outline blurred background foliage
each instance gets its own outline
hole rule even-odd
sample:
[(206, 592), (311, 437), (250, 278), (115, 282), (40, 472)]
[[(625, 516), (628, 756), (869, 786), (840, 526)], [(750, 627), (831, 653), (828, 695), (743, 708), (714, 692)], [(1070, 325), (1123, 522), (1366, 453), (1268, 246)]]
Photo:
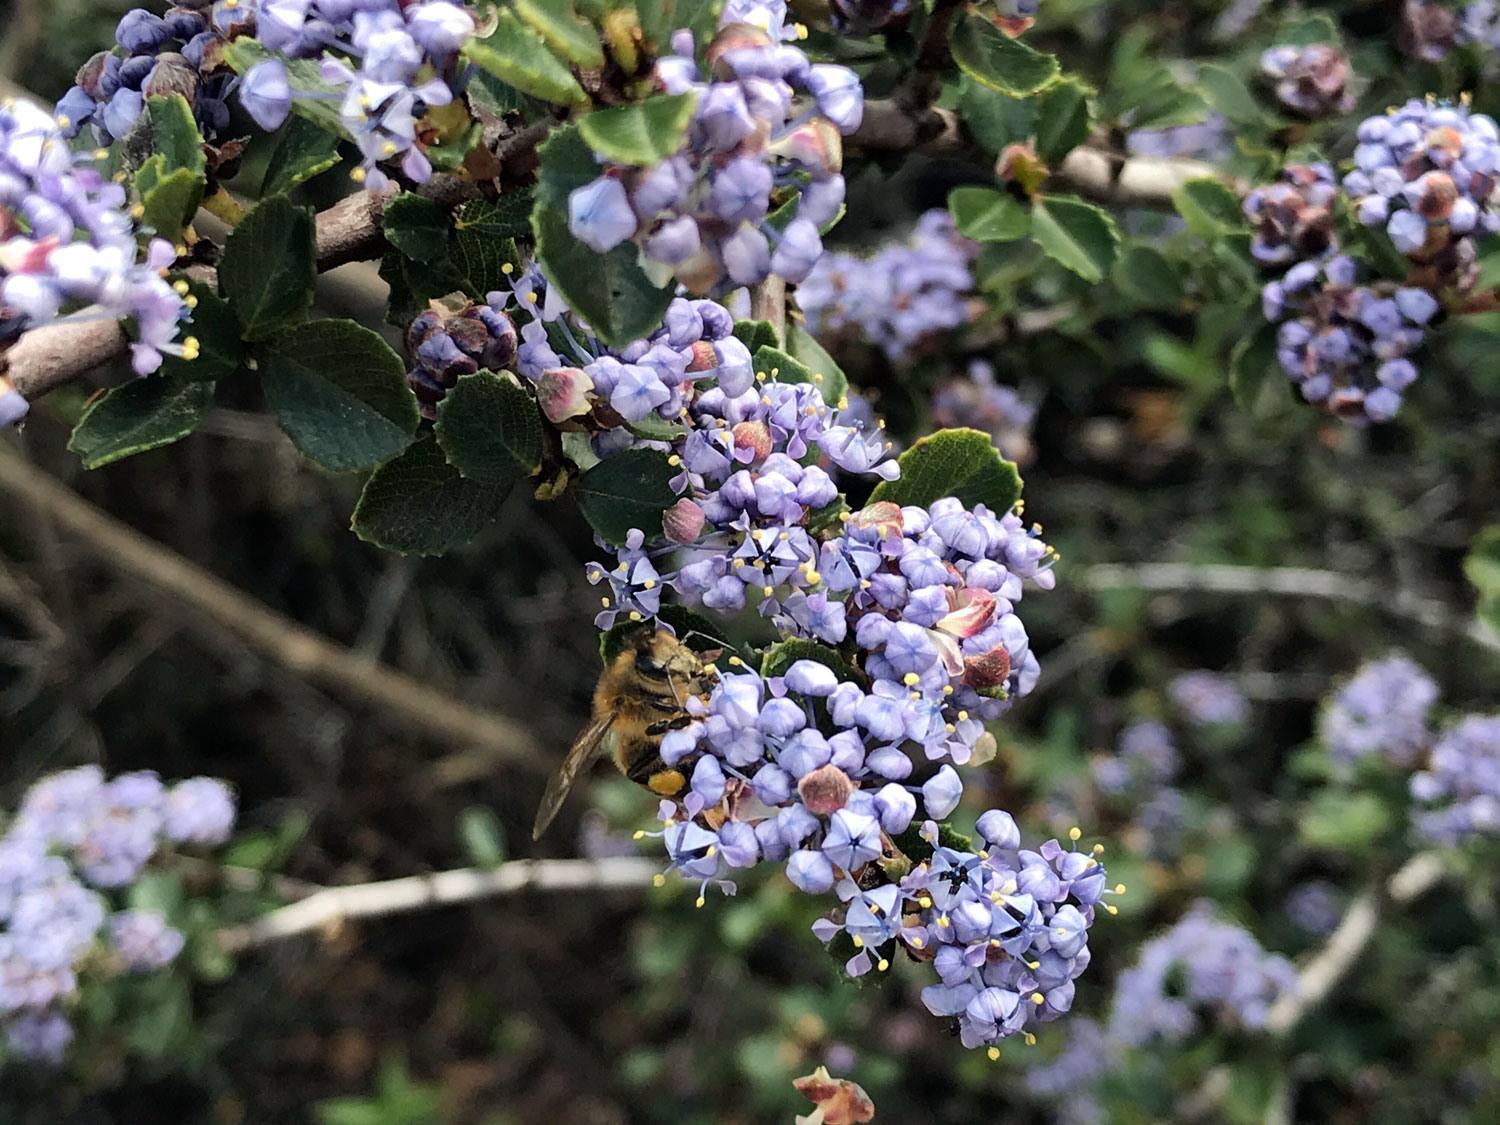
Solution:
[[(1186, 295), (1086, 283), (992, 246), (975, 266), (992, 309), (959, 344), (899, 368), (857, 346), (839, 357), (902, 439), (924, 431), (934, 380), (975, 356), (1037, 407), (1025, 501), (1062, 555), (1057, 591), (1027, 599), (1027, 624), (1044, 668), (1040, 687), (997, 726), (1001, 752), (965, 802), (1014, 809), (1029, 831), (1081, 825), (1129, 888), (1119, 915), (1100, 924), (1075, 1011), (1104, 1015), (1113, 979), (1147, 939), (1201, 897), (1293, 959), (1320, 943), (1287, 914), (1296, 887), (1325, 879), (1341, 903), (1391, 869), (1400, 797), (1373, 786), (1357, 801), (1330, 789), (1315, 741), (1318, 703), (1364, 660), (1400, 647), (1433, 675), (1453, 712), (1494, 708), (1497, 656), (1462, 637), (1473, 603), (1461, 560), (1500, 496), (1500, 320), (1476, 316), (1441, 333), (1396, 423), (1362, 432), (1298, 406), (1277, 382), (1247, 412), (1226, 391), (1224, 329), (1211, 315), (1225, 261), (1178, 223), (1141, 211), (1122, 218), (1164, 254)], [(243, 837), (231, 860), (321, 884), (354, 883), (516, 856), (633, 853), (628, 833), (650, 817), (639, 791), (601, 772), (535, 850), (526, 832), (544, 776), (580, 724), (597, 669), (590, 533), (574, 508), (514, 495), (492, 531), (443, 559), (399, 559), (355, 540), (346, 527), (359, 482), (321, 472), (297, 456), (261, 403), (228, 398), (188, 440), (90, 473), (63, 450), (86, 389), (53, 394), (8, 444), (99, 508), (300, 623), (446, 693), (507, 715), (535, 753), (505, 765), (313, 684), (121, 572), (47, 511), (0, 491), (0, 693), (5, 805), (40, 774), (81, 762), (223, 776), (240, 789)], [(0, 1119), (22, 1122), (180, 1121), (738, 1123), (789, 1119), (800, 1107), (788, 1080), (823, 1064), (862, 1083), (889, 1122), (1046, 1121), (1055, 1110), (1026, 1091), (1024, 1070), (1062, 1047), (1062, 1023), (1030, 1049), (1012, 1040), (996, 1063), (963, 1048), (919, 1008), (902, 964), (878, 988), (848, 985), (808, 935), (813, 905), (778, 878), (696, 909), (683, 889), (525, 896), (347, 926), (217, 964), (99, 997), (71, 1072), (12, 1067), (0, 1092)], [(1469, 879), (1441, 886), (1386, 923), (1347, 982), (1283, 1044), (1215, 1025), (1179, 1051), (1137, 1052), (1100, 1097), (1108, 1120), (1467, 1122), (1500, 1118), (1500, 958), (1492, 868), (1475, 858)], [(1292, 6), (1263, 3), (1242, 34), (1222, 34), (1222, 3), (1046, 0), (1030, 41), (1111, 96), (1162, 71), (1186, 80), (1210, 58), (1247, 75)], [(1320, 4), (1350, 45), (1363, 114), (1429, 90), (1473, 89), (1478, 109), (1500, 103), (1474, 55), (1414, 64), (1396, 48), (1397, 2)], [(17, 0), (5, 18), (3, 76), (47, 98), (60, 95), (78, 61), (108, 44), (125, 3)], [(1390, 591), (1386, 603), (1113, 588), (1092, 565), (1166, 562), (1314, 567)], [(850, 212), (834, 241), (870, 246), (903, 229), (960, 183), (990, 181), (983, 167), (900, 155), (850, 167)], [(1183, 805), (1173, 833), (1097, 791), (1089, 768), (1132, 718), (1162, 717), (1177, 732)], [(1221, 671), (1251, 700), (1248, 721), (1209, 729), (1187, 724), (1164, 692), (1177, 673)], [(1039, 334), (1004, 330), (1010, 310), (1064, 308)], [(345, 312), (370, 298), (359, 280), (325, 286), (322, 299)], [(1441, 606), (1444, 627), (1426, 628), (1401, 611), (1399, 597)], [(876, 95), (900, 68), (875, 60), (864, 75)], [(1230, 169), (1263, 168), (1263, 154), (1239, 148)], [(1347, 156), (1353, 135), (1333, 132), (1329, 155)]]

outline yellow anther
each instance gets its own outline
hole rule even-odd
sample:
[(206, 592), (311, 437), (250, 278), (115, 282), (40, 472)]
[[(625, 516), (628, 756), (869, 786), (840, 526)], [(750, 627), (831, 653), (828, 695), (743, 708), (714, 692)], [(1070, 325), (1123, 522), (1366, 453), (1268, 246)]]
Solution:
[(853, 935), (851, 940), (854, 947), (857, 949), (863, 948), (864, 943), (861, 937), (857, 935)]
[(706, 902), (705, 896), (699, 895), (695, 902), (695, 908), (702, 908)]
[(916, 685), (919, 681), (920, 677), (915, 672), (908, 672), (903, 676), (902, 681), (906, 686), (911, 687)]
[(664, 875), (657, 873), (659, 874), (654, 875), (652, 880), (653, 886), (660, 888), (665, 885), (665, 879)]
[(987, 1049), (987, 1055), (990, 1060), (994, 1061), (999, 1059), (1000, 1053), (998, 1047), (992, 1046)]
[(959, 721), (967, 721), (969, 717), (969, 713), (965, 710), (959, 710), (957, 713), (957, 717)]
[(637, 840), (644, 838), (645, 834), (644, 830), (637, 830), (632, 834), (632, 839)]
[(1068, 835), (1070, 839), (1075, 842), (1081, 838), (1082, 833), (1080, 828), (1076, 826), (1070, 828)]
[(945, 723), (945, 733), (951, 734), (955, 732), (956, 728), (954, 724), (949, 723)]
[(888, 959), (882, 957), (877, 964), (877, 971), (884, 972), (888, 970), (890, 965)]
[(252, 357), (247, 357), (244, 362), (247, 369), (253, 371), (258, 370), (259, 366), (258, 361)]
[(200, 353), (200, 348), (199, 341), (194, 336), (189, 336), (184, 339), (182, 346), (182, 358), (189, 361), (197, 358)]
[(96, 148), (92, 154), (93, 159), (100, 161), (108, 159), (109, 155), (109, 150), (106, 148)]
[(779, 374), (779, 367), (773, 367), (770, 372), (770, 376), (773, 380), (776, 379)]
[(910, 939), (909, 943), (913, 949), (921, 950), (925, 944), (921, 937), (914, 937)]
[(772, 596), (774, 591), (774, 587), (768, 585), (763, 587), (763, 596), (770, 598)]
[(705, 858), (711, 858), (716, 854), (716, 849), (712, 844), (705, 849)]
[(539, 299), (537, 293), (533, 290), (526, 295), (526, 300), (532, 303), (537, 303)]
[(1123, 895), (1126, 891), (1126, 885), (1122, 883), (1117, 883), (1114, 888), (1114, 893), (1118, 895)]
[(1000, 947), (1000, 941), (996, 938), (992, 938), (989, 942), (989, 946), (996, 948)]
[(998, 889), (1001, 894), (1007, 895), (1014, 894), (1017, 888), (1017, 884), (1014, 878), (1009, 878)]
[(918, 898), (918, 903), (921, 908), (926, 909), (931, 908), (933, 901), (929, 896), (924, 895)]
[(190, 294), (184, 298), (184, 305), (190, 310), (195, 309), (198, 305), (198, 299), (194, 296)]
[(656, 579), (647, 579), (642, 584), (642, 588), (646, 590), (654, 589), (656, 583)]
[(393, 156), (400, 148), (394, 142), (388, 141), (382, 147), (383, 154), (387, 157)]
[(822, 373), (814, 373), (813, 378), (813, 382), (816, 384), (820, 384), (825, 381)]
[(514, 272), (514, 268), (512, 264), (508, 262), (502, 264), (501, 271), (504, 275), (509, 276)]
[(628, 618), (633, 622), (638, 622), (642, 619), (642, 615), (637, 611), (631, 611)]
[(1024, 1041), (1027, 1046), (1035, 1046), (1037, 1041), (1036, 1036), (1032, 1033), (1028, 1032), (1024, 1034)]
[(740, 666), (743, 662), (739, 656), (730, 656), (727, 661), (733, 666)]
[(951, 696), (954, 690), (951, 685), (944, 685), (942, 692), (944, 696)]
[(144, 216), (145, 210), (143, 204), (137, 203), (130, 207), (129, 212), (132, 218), (138, 220)]
[(606, 596), (602, 596), (600, 600), (602, 606), (607, 608), (610, 603), (610, 599)]
[(1098, 865), (1097, 860), (1091, 857), (1086, 863), (1086, 870)]
[(841, 397), (836, 407), (841, 410), (848, 409), (849, 405), (849, 400), (847, 396), (841, 396)]
[(1118, 915), (1118, 908), (1111, 904), (1109, 904), (1104, 907), (1108, 913), (1112, 915)]
[(939, 927), (944, 929), (949, 928), (951, 924), (946, 915), (944, 915), (939, 917), (938, 922)]
[(1040, 961), (1029, 961), (1027, 964), (1028, 969), (1034, 971), (1040, 968)]
[(734, 569), (739, 569), (745, 565), (745, 560), (742, 558), (734, 558), (731, 564)]
[(809, 569), (806, 573), (806, 577), (809, 584), (818, 584), (821, 580), (821, 575), (816, 569)]
[(847, 523), (851, 518), (851, 513), (847, 511), (839, 512), (839, 517), (840, 522)]
[(58, 126), (63, 129), (67, 129), (71, 124), (71, 119), (67, 116), (63, 114), (58, 114), (55, 119)]
[(350, 179), (356, 183), (363, 183), (366, 178), (366, 173), (363, 168), (357, 167), (350, 171)]
[(1038, 992), (1034, 992), (1030, 997), (1032, 1004), (1039, 1006), (1044, 1003), (1044, 998), (1042, 994)]
[(1105, 850), (1105, 846), (1101, 843), (1096, 843), (1091, 850), (1095, 856), (1102, 854)]

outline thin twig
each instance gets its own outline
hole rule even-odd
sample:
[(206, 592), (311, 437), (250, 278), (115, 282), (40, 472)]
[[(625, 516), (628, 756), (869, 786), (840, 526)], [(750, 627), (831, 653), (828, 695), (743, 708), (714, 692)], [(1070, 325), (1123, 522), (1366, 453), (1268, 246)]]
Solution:
[(1365, 890), (1348, 907), (1341, 921), (1324, 945), (1300, 971), (1295, 986), (1276, 1000), (1268, 1013), (1264, 1027), (1272, 1035), (1286, 1035), (1325, 1000), (1349, 972), (1372, 940), (1386, 904), (1398, 906), (1408, 905), (1423, 895), (1441, 880), (1446, 871), (1441, 854), (1434, 852), (1423, 852), (1414, 856), (1390, 877), (1383, 887)]
[(272, 912), (252, 923), (220, 930), (220, 939), (227, 951), (241, 951), (353, 919), (381, 916), (523, 892), (596, 891), (650, 887), (663, 866), (656, 860), (643, 857), (614, 857), (601, 859), (515, 860), (490, 870), (471, 868), (321, 890), (298, 902)]
[(467, 705), (439, 690), (366, 659), (262, 605), (239, 590), (100, 511), (13, 453), (0, 451), (0, 490), (23, 498), (78, 538), (100, 561), (162, 593), (185, 612), (183, 625), (239, 637), (281, 668), (377, 708), (418, 733), (462, 745), (483, 747), (499, 760), (536, 764), (539, 758), (531, 734), (500, 715)]
[(1459, 635), (1489, 650), (1500, 652), (1500, 636), (1476, 619), (1466, 620), (1454, 614), (1443, 603), (1352, 576), (1307, 568), (1259, 568), (1213, 564), (1152, 563), (1135, 566), (1107, 564), (1087, 567), (1068, 574), (1069, 581), (1089, 589), (1139, 589), (1148, 591), (1195, 592), (1302, 597), (1380, 608), (1429, 628)]
[(782, 278), (772, 274), (749, 290), (751, 319), (769, 321), (776, 336), (778, 344), (784, 346), (786, 337), (786, 284)]
[(954, 17), (961, 5), (960, 0), (936, 0), (928, 16), (913, 64), (895, 95), (896, 103), (909, 112), (923, 110), (930, 106), (938, 91), (943, 74), (950, 60), (949, 33)]
[(1101, 148), (1085, 145), (1071, 150), (1051, 178), (1093, 200), (1124, 206), (1172, 207), (1172, 192), (1188, 181), (1200, 178), (1215, 178), (1238, 190), (1240, 186), (1227, 180), (1222, 171), (1211, 164), (1191, 159), (1136, 156), (1125, 157)]

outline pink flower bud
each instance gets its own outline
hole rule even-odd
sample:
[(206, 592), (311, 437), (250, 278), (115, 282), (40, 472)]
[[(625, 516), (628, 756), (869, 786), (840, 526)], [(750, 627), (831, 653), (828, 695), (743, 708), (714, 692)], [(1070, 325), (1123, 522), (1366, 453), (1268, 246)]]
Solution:
[(818, 816), (830, 815), (845, 806), (853, 790), (853, 783), (842, 770), (830, 763), (804, 776), (798, 784), (798, 795), (809, 811)]
[(684, 497), (663, 512), (663, 528), (666, 539), (681, 544), (691, 544), (697, 540), (705, 521), (705, 516), (700, 506), (693, 501)]
[(581, 369), (568, 367), (544, 371), (536, 381), (535, 386), (538, 402), (545, 416), (555, 425), (588, 413), (591, 407), (586, 394), (593, 388), (592, 378)]

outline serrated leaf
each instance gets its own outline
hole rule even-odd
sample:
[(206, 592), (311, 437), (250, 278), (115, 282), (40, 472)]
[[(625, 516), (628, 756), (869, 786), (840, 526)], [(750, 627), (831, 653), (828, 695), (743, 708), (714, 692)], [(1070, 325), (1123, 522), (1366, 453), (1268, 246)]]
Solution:
[[(223, 58), (241, 76), (260, 61), (276, 59), (285, 65), (290, 87), (299, 94), (291, 100), (291, 112), (346, 140), (351, 139), (340, 115), (340, 107), (346, 91), (323, 80), (318, 61), (314, 59), (286, 59), (278, 53), (271, 51), (249, 36), (241, 35), (230, 42), (224, 43), (222, 48)], [(328, 97), (307, 96), (322, 94), (332, 95)]]
[(677, 95), (658, 95), (639, 102), (594, 111), (578, 119), (579, 133), (594, 151), (619, 164), (652, 167), (680, 149), (697, 100), (696, 93), (685, 93)]
[(543, 430), (535, 399), (511, 380), (485, 370), (462, 377), (437, 406), (436, 438), (449, 462), (465, 476), (506, 490), (537, 471), (542, 455)]
[(184, 229), (192, 220), (202, 199), (206, 182), (203, 175), (180, 168), (169, 171), (166, 158), (159, 154), (150, 157), (137, 172), (134, 183), (143, 209), (142, 222), (159, 236), (173, 242), (181, 238)]
[(949, 42), (953, 58), (963, 72), (986, 87), (1016, 97), (1034, 94), (1052, 82), (1060, 72), (1056, 57), (1037, 51), (1006, 35), (991, 22), (967, 10), (961, 12), (951, 28)]
[(185, 99), (179, 95), (158, 96), (146, 98), (146, 106), (151, 126), (152, 152), (164, 157), (168, 168), (184, 170), (195, 176), (204, 173), (206, 165), (203, 143), (192, 110)]
[(622, 545), (631, 529), (641, 529), (648, 543), (662, 536), (662, 512), (676, 501), (677, 495), (669, 483), (678, 471), (669, 463), (667, 454), (657, 450), (636, 448), (623, 451), (605, 458), (578, 478), (575, 488), (576, 500), (582, 513), (599, 536), (609, 543)]
[(436, 202), (411, 192), (401, 192), (388, 199), (382, 211), (381, 226), (387, 240), (404, 255), (417, 261), (430, 262), (445, 256), (448, 251), (449, 222), (447, 212)]
[(91, 470), (125, 457), (173, 443), (193, 432), (213, 403), (214, 383), (203, 381), (182, 381), (158, 373), (108, 390), (87, 409), (74, 428), (67, 447)]
[(1171, 196), (1175, 207), (1191, 231), (1203, 239), (1215, 239), (1228, 233), (1244, 230), (1245, 222), (1239, 198), (1229, 187), (1210, 177), (1199, 177), (1182, 183), (1172, 190)]
[(812, 371), (815, 376), (822, 374), (823, 378), (819, 384), (825, 404), (837, 407), (848, 391), (848, 381), (846, 375), (832, 357), (802, 325), (790, 321), (787, 326), (786, 339), (786, 351)]
[(990, 435), (971, 429), (945, 429), (918, 440), (897, 458), (902, 474), (896, 480), (880, 482), (871, 494), (869, 502), (890, 501), (902, 506), (912, 505), (924, 507), (943, 497), (956, 497), (968, 508), (982, 503), (998, 516), (1007, 512), (1021, 495), (1021, 480), (1016, 466), (1003, 458), (993, 445)]
[(533, 205), (533, 194), (529, 186), (514, 190), (509, 190), (497, 200), (473, 199), (464, 203), (455, 214), (453, 226), (455, 230), (464, 231), (475, 237), (499, 239), (531, 236), (530, 216)]
[[(699, 653), (719, 648), (733, 650), (735, 646), (718, 623), (679, 604), (662, 604), (656, 617), (672, 627), (677, 637), (688, 647)], [(607, 666), (623, 648), (630, 635), (644, 626), (642, 622), (624, 620), (618, 622), (600, 635), (600, 652), (602, 660)]]
[(389, 250), (382, 257), (378, 273), (390, 288), (387, 309), (387, 322), (404, 329), (416, 315), (427, 308), (430, 300), (466, 290), (469, 281), (446, 257), (430, 263), (417, 262), (394, 250)]
[[(477, 300), (483, 300), (486, 294), (496, 289), (508, 289), (510, 277), (519, 275), (523, 264), (513, 239), (488, 236), (473, 229), (455, 229), (450, 236), (449, 249), (452, 268), (467, 280), (462, 289)], [(512, 273), (506, 273), (506, 266), (510, 267)]]
[(259, 341), (304, 316), (312, 301), (316, 270), (313, 217), (309, 209), (294, 206), (282, 195), (260, 201), (229, 233), (218, 269), (219, 287), (240, 321), (242, 338)]
[(774, 329), (768, 320), (738, 320), (734, 322), (733, 335), (742, 342), (753, 355), (761, 347), (775, 348), (779, 343)]
[(596, 28), (576, 17), (571, 0), (515, 0), (515, 10), (518, 16), (534, 29), (546, 43), (567, 59), (584, 69), (597, 70), (605, 67), (605, 58)]
[(1058, 164), (1074, 148), (1086, 139), (1092, 124), (1088, 101), (1088, 91), (1075, 81), (1063, 81), (1050, 86), (1037, 97), (1037, 113), (1035, 130), (1037, 154), (1047, 163)]
[(161, 374), (184, 381), (212, 381), (232, 375), (243, 361), (244, 346), (239, 336), (239, 324), (228, 304), (201, 281), (178, 275), (172, 280), (186, 282), (188, 295), (196, 302), (191, 310), (191, 320), (182, 327), (180, 335), (193, 337), (198, 342), (198, 355), (191, 361), (168, 354), (164, 355)]
[(1119, 242), (1119, 233), (1112, 217), (1100, 208), (1075, 198), (1050, 196), (1034, 201), (1031, 212), (1031, 237), (1047, 256), (1090, 282), (1099, 282), (1112, 268)]
[(472, 539), (494, 518), (505, 495), (502, 489), (463, 477), (446, 459), (434, 439), (426, 436), (412, 443), (400, 456), (378, 467), (367, 480), (350, 523), (359, 539), (405, 554), (439, 555)]
[(501, 8), (496, 15), (496, 29), (487, 39), (468, 42), (461, 52), (468, 60), (521, 92), (564, 106), (586, 106), (590, 101), (564, 61), (558, 57), (537, 33), (523, 23), (512, 10)]
[(1239, 76), (1221, 65), (1205, 64), (1199, 70), (1198, 84), (1208, 103), (1229, 121), (1239, 124), (1259, 125), (1265, 121), (1266, 115), (1250, 90)]
[(979, 142), (993, 153), (998, 153), (1008, 144), (1025, 141), (1035, 133), (1037, 99), (1029, 97), (1013, 97), (988, 88), (963, 73), (960, 77), (959, 104), (964, 125)]
[(283, 429), (302, 453), (325, 467), (337, 471), (371, 467), (391, 459), (407, 446), (420, 423), (417, 403), (405, 380), (405, 367), (398, 355), (374, 332), (348, 320), (317, 320), (289, 328), (268, 339), (259, 364), (264, 392)]
[(974, 186), (960, 186), (952, 190), (948, 197), (948, 209), (960, 234), (979, 242), (997, 242), (1012, 241), (1025, 235), (1030, 225), (1029, 216), (1019, 202), (1007, 193), (990, 188)]
[(810, 383), (814, 381), (812, 371), (785, 351), (775, 347), (761, 346), (752, 354), (752, 365), (756, 374), (763, 374), (769, 379), (773, 377), (773, 370), (778, 381), (785, 383)]
[(288, 119), (277, 133), (277, 142), (268, 160), (260, 191), (261, 197), (288, 192), (294, 187), (334, 167), (339, 161), (337, 135), (303, 117), (295, 116)]
[(500, 118), (511, 111), (520, 114), (524, 121), (531, 122), (539, 119), (548, 110), (548, 103), (524, 93), (482, 70), (474, 70), (466, 93), (475, 106)]
[(1111, 274), (1111, 279), (1119, 293), (1136, 304), (1154, 308), (1175, 308), (1182, 304), (1185, 294), (1178, 270), (1154, 247), (1138, 244), (1129, 248), (1116, 262)]
[(675, 294), (675, 283), (660, 288), (652, 284), (640, 267), (637, 247), (629, 241), (601, 256), (569, 233), (566, 215), (539, 203), (533, 217), (538, 260), (548, 283), (555, 286), (568, 305), (588, 322), (598, 337), (608, 345), (618, 347), (645, 336), (657, 326)]
[(865, 678), (836, 650), (806, 639), (794, 638), (775, 643), (767, 647), (759, 670), (762, 677), (771, 677), (784, 675), (788, 668), (796, 661), (806, 659), (824, 665), (833, 671), (839, 680), (847, 682), (866, 683)]

